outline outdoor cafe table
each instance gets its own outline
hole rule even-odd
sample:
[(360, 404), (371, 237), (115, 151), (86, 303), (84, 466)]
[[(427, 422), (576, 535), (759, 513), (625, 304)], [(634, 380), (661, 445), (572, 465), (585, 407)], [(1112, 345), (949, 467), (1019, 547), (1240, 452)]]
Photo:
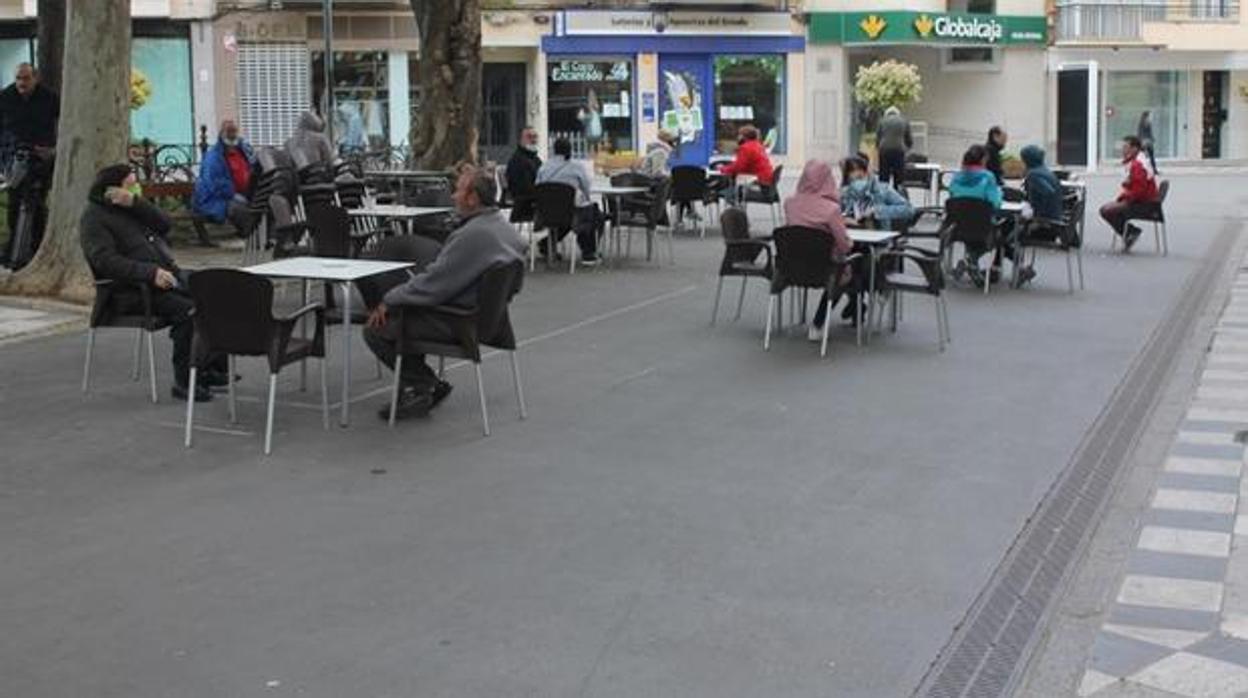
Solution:
[(265, 277), (298, 279), (338, 284), (341, 290), (342, 301), (343, 349), (343, 380), (340, 424), (345, 427), (349, 422), (351, 362), (350, 358), (351, 336), (351, 283), (361, 279), (415, 266), (412, 262), (401, 262), (321, 257), (292, 257), (242, 268), (247, 272)]
[(441, 214), (451, 211), (451, 207), (429, 207), (380, 204), (349, 210), (348, 212), (352, 217), (369, 218), (396, 219), (401, 221), (404, 226), (404, 231), (409, 234), (411, 222), (416, 218), (429, 215)]
[[(900, 232), (851, 228), (846, 231), (855, 245), (867, 246), (870, 258), (868, 277), (868, 297), (874, 305), (875, 300), (877, 256), (880, 249), (890, 246), (900, 237)], [(869, 342), (870, 332), (870, 327), (868, 323), (868, 330), (866, 334)]]
[[(611, 235), (615, 248), (611, 255), (613, 259), (618, 259), (620, 251), (620, 243), (618, 235), (620, 204), (620, 199), (625, 196), (647, 193), (651, 190), (647, 187), (625, 186), (596, 185), (591, 188), (591, 194), (601, 197), (604, 209), (611, 212), (611, 216), (607, 219), (611, 226)], [(615, 206), (608, 206), (608, 199), (615, 199)]]
[(909, 168), (920, 171), (927, 171), (929, 178), (929, 183), (927, 205), (935, 205), (939, 203), (940, 199), (940, 186), (942, 171), (942, 166), (938, 163), (927, 162), (925, 163), (912, 163), (907, 165)]

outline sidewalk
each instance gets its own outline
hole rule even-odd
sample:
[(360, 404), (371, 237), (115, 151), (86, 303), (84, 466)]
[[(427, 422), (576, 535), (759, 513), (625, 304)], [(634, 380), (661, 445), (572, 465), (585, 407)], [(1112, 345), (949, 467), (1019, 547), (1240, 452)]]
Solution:
[(1148, 508), (1139, 516), (1139, 530), (1111, 608), (1092, 648), (1079, 689), (1079, 695), (1112, 698), (1127, 696), (1233, 696), (1248, 693), (1248, 495), (1248, 484), (1243, 477), (1244, 440), (1248, 435), (1248, 271), (1238, 272), (1229, 301), (1219, 321), (1197, 389), (1155, 485)]
[(70, 331), (86, 327), (88, 308), (58, 302), (3, 296), (0, 300), (0, 345), (6, 344), (34, 337)]

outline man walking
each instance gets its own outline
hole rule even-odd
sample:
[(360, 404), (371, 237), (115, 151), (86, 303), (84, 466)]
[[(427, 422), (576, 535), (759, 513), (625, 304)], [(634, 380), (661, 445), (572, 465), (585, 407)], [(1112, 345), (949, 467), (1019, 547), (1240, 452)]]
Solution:
[[(59, 117), (59, 98), (56, 93), (40, 84), (37, 71), (28, 63), (21, 63), (17, 68), (14, 82), (0, 92), (0, 135), (7, 147), (29, 151), (28, 171), (19, 190), (10, 192), (7, 214), (9, 237), (0, 265), (17, 266), (27, 261), (39, 247), (47, 218), (46, 196), (50, 186)], [(33, 197), (25, 201), (29, 210), (34, 216), (28, 250), (15, 250), (14, 246), (22, 208), (21, 203), (25, 196)]]
[(877, 147), (879, 159), (878, 173), (880, 181), (895, 187), (900, 182), (904, 174), (906, 156), (913, 144), (910, 124), (896, 106), (888, 108), (877, 129)]

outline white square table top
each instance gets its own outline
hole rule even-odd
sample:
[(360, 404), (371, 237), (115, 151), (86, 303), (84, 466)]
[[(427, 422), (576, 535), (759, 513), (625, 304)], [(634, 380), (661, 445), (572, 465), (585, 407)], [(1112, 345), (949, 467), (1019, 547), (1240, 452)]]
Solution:
[(428, 207), (393, 205), (377, 205), (347, 210), (350, 215), (361, 217), (396, 218), (414, 218), (426, 215), (431, 215), (445, 213), (451, 211), (451, 207)]
[(929, 162), (924, 162), (922, 163), (909, 163), (905, 166), (917, 170), (928, 170), (941, 171), (943, 166), (939, 163)]
[(593, 186), (590, 191), (596, 195), (623, 195), (645, 193), (650, 191), (648, 187), (625, 186)]
[(1024, 202), (1004, 202), (1001, 204), (1000, 211), (1008, 213), (1021, 213), (1024, 209)]
[(847, 230), (848, 235), (853, 242), (868, 245), (878, 245), (886, 243), (900, 237), (899, 233), (892, 231), (871, 230), (863, 229), (854, 229), (852, 228)]
[(416, 265), (411, 262), (405, 262), (323, 257), (292, 257), (242, 268), (242, 271), (268, 277), (297, 278), (336, 282), (349, 282), (392, 271), (410, 268)]

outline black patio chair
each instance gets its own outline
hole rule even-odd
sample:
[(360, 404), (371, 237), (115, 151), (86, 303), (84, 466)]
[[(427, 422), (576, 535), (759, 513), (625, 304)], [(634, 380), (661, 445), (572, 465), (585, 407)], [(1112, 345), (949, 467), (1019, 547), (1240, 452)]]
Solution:
[(742, 201), (747, 210), (750, 203), (759, 203), (768, 205), (771, 214), (773, 228), (779, 225), (783, 218), (780, 193), (779, 188), (783, 171), (783, 165), (779, 165), (774, 168), (772, 184), (767, 185), (760, 182), (756, 182), (744, 188), (742, 195)]
[[(1072, 255), (1077, 261), (1079, 284), (1080, 291), (1084, 289), (1084, 277), (1082, 259), (1082, 240), (1080, 224), (1084, 216), (1085, 199), (1081, 196), (1072, 192), (1064, 198), (1064, 216), (1060, 219), (1035, 218), (1023, 224), (1016, 239), (1018, 260), (1026, 260), (1026, 251), (1031, 250), (1031, 264), (1034, 268), (1038, 249), (1050, 250), (1065, 253), (1068, 282), (1068, 291), (1074, 294), (1074, 276), (1072, 268)], [(1020, 266), (1017, 262), (1014, 266), (1014, 285), (1019, 286)]]
[[(474, 308), (446, 305), (430, 308), (414, 306), (397, 306), (391, 310), (390, 322), (398, 323), (394, 330), (397, 340), (390, 413), (390, 427), (394, 425), (400, 386), (400, 379), (404, 355), (427, 355), (468, 360), (474, 364), (485, 436), (490, 436), (488, 411), (481, 368), (483, 346), (499, 349), (509, 353), (521, 419), (527, 418), (518, 360), (518, 346), (508, 312), (509, 302), (521, 290), (525, 263), (518, 261), (491, 266), (480, 278), (477, 285), (477, 302)], [(422, 317), (450, 328), (454, 336), (454, 341), (436, 341), (419, 337), (415, 327), (422, 322)]]
[(569, 253), (569, 273), (575, 273), (576, 254), (578, 249), (573, 231), (575, 223), (575, 214), (576, 190), (565, 184), (548, 182), (536, 185), (535, 215), (534, 230), (544, 230), (549, 232), (546, 249), (548, 264), (554, 264), (554, 241), (562, 235)]
[(615, 234), (626, 233), (625, 246), (625, 257), (631, 256), (631, 245), (632, 229), (640, 227), (646, 231), (646, 239), (647, 259), (651, 259), (659, 228), (666, 226), (670, 261), (674, 264), (674, 242), (667, 211), (667, 205), (670, 194), (671, 180), (667, 178), (654, 179), (631, 173), (612, 177), (612, 186), (648, 186), (651, 190), (644, 194), (631, 195), (620, 200), (620, 210), (608, 212), (611, 217)]
[[(95, 279), (95, 297), (87, 331), (87, 343), (83, 374), (82, 391), (84, 395), (88, 393), (94, 349), (96, 330), (103, 328), (137, 329), (131, 380), (136, 381), (140, 380), (142, 346), (145, 338), (149, 371), (150, 396), (153, 403), (158, 403), (157, 382), (153, 338), (155, 333), (167, 328), (171, 325), (152, 313), (152, 290), (147, 283)], [(140, 302), (141, 312), (134, 312), (133, 301), (136, 295)], [(129, 299), (124, 296), (128, 290), (134, 290)]]
[[(764, 342), (764, 349), (769, 351), (773, 319), (780, 295), (790, 288), (823, 290), (827, 296), (827, 315), (823, 328), (820, 356), (826, 356), (832, 306), (838, 291), (843, 289), (841, 282), (842, 274), (852, 262), (862, 257), (861, 253), (834, 257), (834, 238), (823, 231), (801, 226), (784, 226), (775, 230), (772, 237), (775, 247), (774, 270), (771, 285)], [(856, 328), (861, 332), (862, 319), (859, 315)], [(854, 300), (857, 313), (861, 313), (861, 305)]]
[[(991, 203), (981, 199), (965, 197), (955, 197), (946, 200), (944, 223), (941, 230), (940, 254), (947, 268), (951, 267), (953, 250), (954, 245), (958, 243), (984, 249), (991, 255), (1000, 247), (1000, 233), (995, 216), (995, 212)], [(991, 284), (991, 262), (989, 272), (984, 274), (984, 293), (988, 295)]]
[[(329, 429), (328, 394), (326, 380), (324, 307), (319, 303), (311, 303), (287, 315), (275, 316), (272, 309), (274, 288), (270, 279), (233, 269), (210, 269), (195, 273), (190, 280), (190, 292), (195, 302), (195, 339), (189, 383), (185, 429), (185, 446), (192, 447), (195, 392), (199, 357), (222, 353), (228, 356), (228, 376), (234, 376), (235, 356), (266, 356), (269, 367), (269, 384), (264, 445), (265, 454), (270, 455), (278, 373), (286, 366), (314, 357), (320, 359), (323, 428)], [(315, 317), (315, 333), (310, 340), (293, 335), (300, 320), (310, 315)], [(234, 383), (231, 379), (228, 396), (230, 422), (238, 421)]]
[(711, 321), (712, 327), (716, 323), (724, 279), (728, 277), (741, 277), (741, 287), (734, 322), (739, 319), (742, 312), (748, 278), (760, 278), (770, 282), (773, 276), (773, 256), (770, 242), (765, 239), (755, 239), (750, 236), (748, 218), (744, 211), (735, 207), (729, 207), (720, 217), (721, 229), (725, 246), (724, 255), (721, 261), (717, 286)]
[[(695, 205), (702, 204), (705, 214), (710, 205), (719, 201), (709, 190), (706, 170), (700, 166), (680, 165), (671, 169), (670, 201), (676, 208), (676, 219), (673, 224), (678, 228), (683, 227), (686, 213), (696, 214)], [(705, 216), (698, 226), (701, 237), (705, 237), (707, 228)]]
[(877, 293), (884, 299), (884, 303), (872, 304), (871, 313), (876, 318), (875, 327), (882, 325), (885, 304), (891, 305), (892, 331), (896, 331), (900, 313), (902, 295), (906, 293), (922, 294), (933, 297), (937, 314), (938, 344), (940, 351), (944, 351), (945, 345), (951, 341), (948, 320), (948, 311), (944, 295), (945, 281), (940, 253), (915, 246), (901, 245), (878, 253), (875, 280)]
[[(1126, 223), (1137, 222), (1153, 223), (1156, 251), (1163, 256), (1168, 256), (1168, 238), (1164, 208), (1164, 204), (1168, 195), (1170, 183), (1168, 179), (1161, 179), (1158, 184), (1158, 201), (1144, 205), (1140, 212), (1128, 219)], [(1114, 235), (1115, 244), (1118, 236)]]

